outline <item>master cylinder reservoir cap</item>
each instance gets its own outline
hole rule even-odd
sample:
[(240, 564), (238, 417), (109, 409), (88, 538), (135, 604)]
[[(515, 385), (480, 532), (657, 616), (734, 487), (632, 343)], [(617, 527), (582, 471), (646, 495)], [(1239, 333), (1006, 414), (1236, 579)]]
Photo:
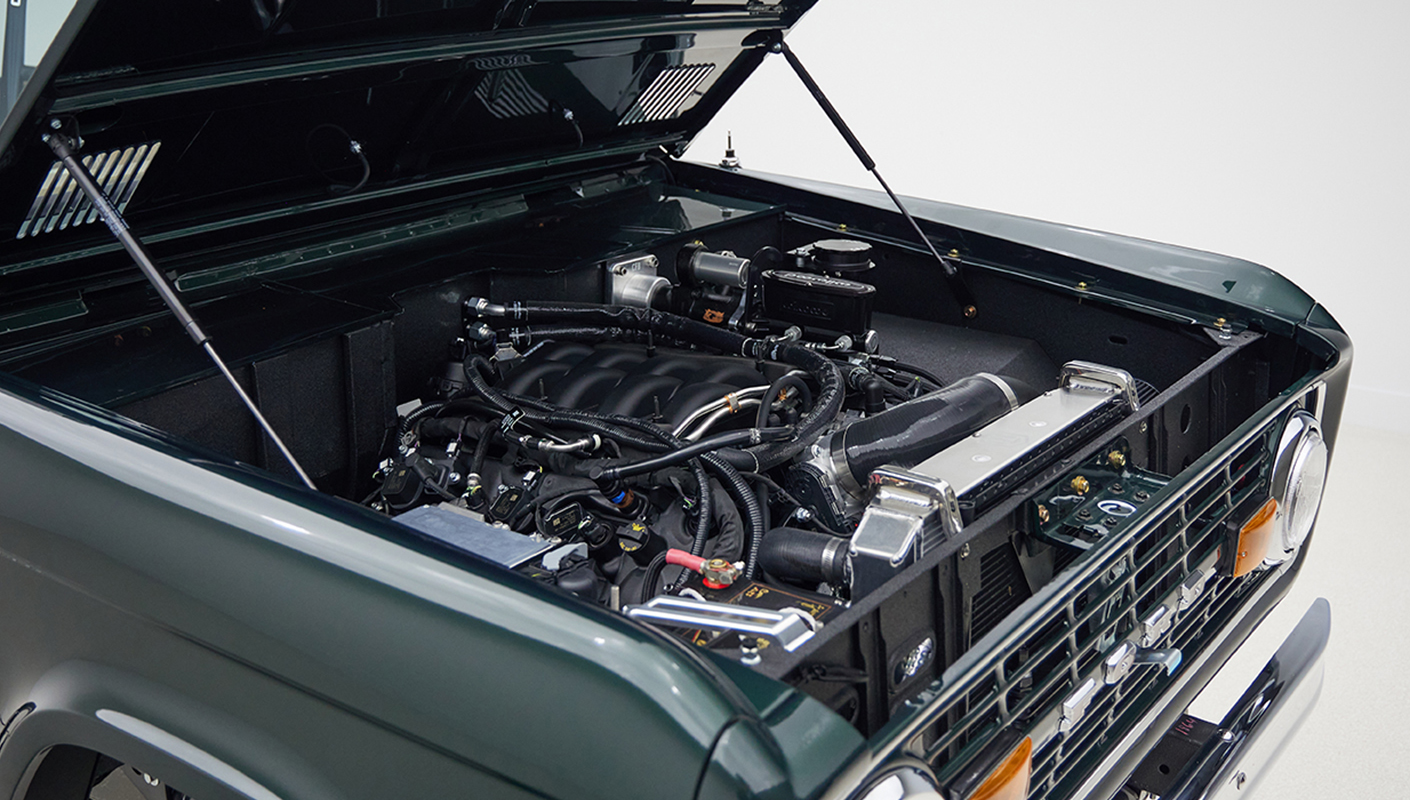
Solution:
[(816, 269), (825, 272), (852, 273), (866, 271), (875, 266), (871, 259), (873, 250), (870, 244), (852, 239), (828, 239), (817, 241), (811, 245), (811, 255)]

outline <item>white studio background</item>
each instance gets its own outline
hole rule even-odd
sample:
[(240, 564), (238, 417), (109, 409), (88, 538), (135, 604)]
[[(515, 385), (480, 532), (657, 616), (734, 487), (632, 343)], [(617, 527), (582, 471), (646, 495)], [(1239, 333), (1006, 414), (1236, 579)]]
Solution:
[[(1357, 351), (1346, 421), (1410, 433), (1410, 265), (1403, 254), (1410, 202), (1410, 5), (1392, 0), (1351, 0), (1345, 3), (1088, 0), (822, 0), (796, 28), (788, 40), (899, 193), (1132, 235), (1246, 258), (1282, 272), (1324, 304), (1352, 336)], [(773, 56), (696, 140), (686, 157), (711, 163), (721, 157), (728, 130), (745, 168), (876, 187), (779, 55)]]

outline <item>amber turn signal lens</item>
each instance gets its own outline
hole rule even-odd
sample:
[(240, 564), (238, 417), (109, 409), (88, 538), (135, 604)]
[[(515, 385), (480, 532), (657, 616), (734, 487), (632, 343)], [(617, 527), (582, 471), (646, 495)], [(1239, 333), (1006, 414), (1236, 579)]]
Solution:
[(1263, 563), (1275, 531), (1277, 500), (1270, 497), (1242, 527), (1240, 531), (1233, 570), (1233, 577), (1240, 577), (1252, 571)]
[(1025, 800), (1029, 793), (1032, 764), (1032, 738), (1025, 738), (1014, 751), (1003, 760), (970, 797), (969, 800)]

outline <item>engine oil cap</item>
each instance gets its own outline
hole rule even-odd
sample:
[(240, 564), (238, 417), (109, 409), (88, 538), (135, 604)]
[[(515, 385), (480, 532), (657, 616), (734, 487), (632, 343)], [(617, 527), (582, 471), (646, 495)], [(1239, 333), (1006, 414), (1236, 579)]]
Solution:
[(846, 273), (866, 271), (873, 267), (872, 256), (873, 249), (870, 244), (856, 240), (844, 239), (819, 240), (811, 245), (811, 254), (815, 267), (821, 271)]

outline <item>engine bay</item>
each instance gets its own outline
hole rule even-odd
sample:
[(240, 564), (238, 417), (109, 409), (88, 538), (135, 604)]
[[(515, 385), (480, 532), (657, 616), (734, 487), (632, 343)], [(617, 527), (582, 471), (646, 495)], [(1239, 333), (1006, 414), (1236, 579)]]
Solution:
[[(958, 234), (936, 242), (961, 257), (979, 316), (958, 302), (927, 252), (899, 237), (884, 212), (850, 206), (846, 224), (823, 220), (805, 195), (781, 205), (719, 191), (681, 165), (675, 177), (648, 166), (534, 194), (501, 197), (447, 213), (463, 225), (389, 221), (299, 250), (294, 270), (287, 250), (224, 265), (174, 261), (175, 282), (320, 488), (386, 516), (430, 547), (486, 561), (597, 606), (620, 612), (807, 691), (871, 734), (897, 706), (1137, 513), (1141, 504), (1294, 376), (1268, 372), (1270, 342), (1252, 333), (1222, 332), (1084, 297), (1081, 288), (1024, 277), (1046, 255)], [(230, 457), (287, 475), (286, 467), (171, 319), (158, 312), (102, 318), (131, 287), (92, 293), (90, 328), (64, 337), (14, 337), (0, 356), (6, 369)]]
[[(822, 239), (784, 253), (768, 245), (747, 258), (689, 243), (669, 271), (651, 254), (606, 263), (603, 273), (612, 304), (539, 304), (472, 297), (463, 300), (465, 335), (454, 340), (440, 374), (429, 378), (438, 399), (400, 408), (396, 453), (379, 463), (379, 485), (364, 502), (434, 537), (615, 610), (670, 595), (728, 603), (810, 609), (817, 619), (850, 602), (866, 585), (855, 580), (849, 543), (862, 518), (873, 470), (884, 465), (915, 466), (1037, 396), (1058, 378), (1047, 364), (1010, 360), (1025, 378), (983, 372), (946, 380), (930, 370), (885, 354), (887, 318), (873, 319), (872, 245), (855, 239)], [(716, 631), (691, 633), (696, 642), (725, 640), (736, 628), (726, 619)]]

